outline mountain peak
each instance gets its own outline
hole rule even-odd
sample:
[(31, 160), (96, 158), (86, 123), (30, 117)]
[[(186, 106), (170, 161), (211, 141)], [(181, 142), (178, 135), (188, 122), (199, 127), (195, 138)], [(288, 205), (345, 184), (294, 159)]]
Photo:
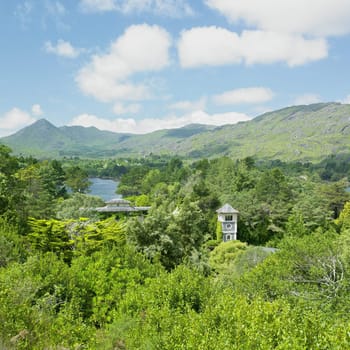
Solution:
[(31, 127), (52, 127), (56, 128), (53, 124), (46, 119), (44, 118), (42, 118), (35, 121), (35, 122), (28, 126)]

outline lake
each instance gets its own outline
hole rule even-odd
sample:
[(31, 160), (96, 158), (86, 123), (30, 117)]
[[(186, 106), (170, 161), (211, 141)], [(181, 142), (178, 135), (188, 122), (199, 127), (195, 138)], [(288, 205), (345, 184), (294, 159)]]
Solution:
[(111, 179), (95, 178), (89, 178), (92, 184), (91, 185), (89, 189), (89, 193), (88, 194), (101, 197), (105, 201), (109, 200), (113, 198), (121, 198), (121, 195), (116, 194), (115, 192), (118, 186), (119, 182)]

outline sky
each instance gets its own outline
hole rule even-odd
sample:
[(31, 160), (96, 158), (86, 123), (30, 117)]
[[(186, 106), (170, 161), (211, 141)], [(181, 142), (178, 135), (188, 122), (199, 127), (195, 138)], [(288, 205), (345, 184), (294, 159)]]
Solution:
[(266, 112), (293, 105), (329, 102), (350, 103), (350, 0), (101, 0), (1, 0), (0, 5), (0, 136), (9, 135), (43, 117), (57, 126), (68, 125), (94, 126), (102, 130), (126, 133), (147, 133), (160, 129), (181, 127), (193, 123), (216, 125), (231, 124), (249, 120)]

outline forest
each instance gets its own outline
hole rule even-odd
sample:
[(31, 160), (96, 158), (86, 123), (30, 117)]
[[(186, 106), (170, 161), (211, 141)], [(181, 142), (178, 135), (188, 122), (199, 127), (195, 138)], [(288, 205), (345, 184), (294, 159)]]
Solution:
[[(234, 349), (350, 349), (350, 196), (349, 187), (350, 163), (347, 156), (330, 156), (319, 163), (270, 161), (252, 158), (234, 159), (226, 157), (190, 161), (176, 157), (151, 155), (140, 159), (36, 159), (32, 157), (15, 156), (7, 146), (0, 145), (0, 349), (160, 349), (164, 350), (189, 349), (217, 350)], [(94, 208), (103, 205), (102, 199), (88, 195), (89, 179), (93, 176), (115, 178), (121, 181), (117, 192), (136, 205), (151, 207), (146, 215), (97, 213)], [(216, 210), (227, 202), (239, 211), (238, 240), (223, 242)]]

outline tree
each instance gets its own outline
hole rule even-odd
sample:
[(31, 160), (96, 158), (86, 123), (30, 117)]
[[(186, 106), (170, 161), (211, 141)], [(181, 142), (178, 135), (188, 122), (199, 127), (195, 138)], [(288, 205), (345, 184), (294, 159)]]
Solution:
[(323, 196), (328, 200), (329, 209), (332, 210), (334, 219), (338, 218), (340, 213), (343, 208), (345, 202), (347, 202), (350, 198), (350, 193), (346, 192), (346, 189), (348, 185), (347, 179), (343, 179), (333, 183), (325, 184), (320, 187), (320, 191)]
[(23, 262), (27, 256), (26, 247), (23, 237), (19, 233), (18, 227), (10, 223), (6, 220), (4, 218), (0, 218), (0, 267), (6, 267), (9, 263), (14, 262)]
[(66, 169), (65, 168), (66, 180), (65, 182), (70, 189), (74, 192), (83, 193), (87, 192), (88, 189), (91, 184), (91, 183), (88, 179), (88, 173), (84, 170), (78, 166), (73, 166)]
[(343, 231), (349, 229), (350, 229), (350, 202), (346, 202), (343, 209), (340, 214), (337, 220), (336, 219), (336, 224), (339, 226), (341, 231)]
[(233, 182), (235, 191), (239, 192), (244, 190), (248, 190), (254, 188), (257, 181), (254, 158), (248, 157), (243, 159), (236, 162), (235, 172), (235, 176)]
[[(133, 165), (128, 171), (121, 176), (120, 182), (117, 191), (120, 195), (127, 196), (140, 195), (142, 192), (142, 184), (144, 179), (146, 175), (149, 171), (149, 167), (144, 165)], [(150, 175), (152, 181), (153, 175)], [(147, 187), (147, 184), (144, 185)]]
[(17, 158), (16, 157), (11, 155), (12, 150), (8, 147), (2, 144), (0, 144), (0, 173), (7, 175), (5, 176), (9, 176), (13, 174), (17, 171), (19, 167), (19, 163)]
[(280, 242), (278, 250), (249, 272), (243, 275), (236, 285), (239, 292), (254, 298), (258, 296), (268, 300), (275, 300), (279, 298), (285, 298), (291, 302), (304, 301), (317, 308), (336, 308), (339, 303), (347, 294), (346, 272), (344, 263), (342, 258), (343, 250), (338, 241), (338, 237), (333, 230), (317, 230), (319, 231), (302, 237), (286, 237)]
[(80, 193), (73, 193), (70, 197), (66, 199), (59, 202), (56, 207), (56, 214), (57, 218), (66, 220), (69, 219), (90, 218), (98, 219), (98, 215), (94, 208), (100, 207), (104, 205), (104, 201), (99, 197), (92, 196)]
[(208, 229), (207, 223), (204, 215), (196, 202), (192, 202), (189, 198), (185, 198), (182, 204), (178, 206), (177, 210), (173, 214), (173, 219), (168, 226), (167, 231), (178, 243), (180, 247), (181, 255), (182, 257), (186, 257), (190, 256), (192, 251), (198, 250), (208, 235), (207, 229)]
[(11, 149), (4, 145), (0, 145), (0, 216), (7, 216), (13, 219), (18, 218), (18, 213), (16, 213), (16, 206), (21, 200), (20, 187), (17, 180), (15, 176), (16, 171), (19, 169), (19, 163), (17, 158), (11, 155)]
[(128, 235), (140, 250), (145, 253), (148, 258), (155, 260), (159, 260), (167, 269), (171, 269), (182, 262), (185, 259), (190, 257), (194, 251), (198, 251), (206, 238), (207, 234), (206, 230), (207, 224), (204, 216), (197, 204), (192, 202), (187, 198), (174, 209), (173, 203), (164, 202), (160, 205), (151, 209), (143, 221), (136, 219), (130, 220), (128, 226)]
[(239, 255), (243, 253), (247, 248), (247, 244), (237, 240), (233, 241), (222, 242), (216, 247), (214, 249), (210, 254), (209, 262), (211, 267), (218, 272), (225, 272), (229, 270), (234, 264)]
[(56, 198), (66, 197), (67, 191), (64, 183), (65, 177), (65, 173), (60, 162), (56, 160), (50, 161), (45, 161), (40, 164), (40, 175), (43, 180), (44, 185), (45, 189), (49, 192), (52, 197), (58, 199)]
[(264, 172), (256, 186), (257, 195), (260, 200), (269, 203), (273, 201), (286, 201), (290, 199), (292, 194), (291, 190), (286, 178), (279, 168), (275, 168)]
[(295, 195), (296, 199), (293, 204), (292, 212), (298, 212), (302, 214), (304, 221), (305, 226), (309, 231), (313, 231), (317, 228), (324, 225), (331, 220), (332, 216), (332, 212), (329, 207), (329, 203), (326, 197), (321, 193), (320, 188), (320, 184), (309, 181), (303, 181), (305, 180), (296, 182), (296, 186), (299, 191), (295, 191)]
[(42, 175), (40, 162), (23, 168), (17, 172), (16, 176), (20, 183), (24, 199), (16, 205), (21, 213), (21, 216), (25, 218), (29, 217), (40, 218), (49, 218), (53, 213), (54, 206), (56, 202), (54, 197), (48, 185), (47, 181), (45, 184), (45, 180)]
[(144, 177), (141, 184), (141, 188), (142, 192), (146, 194), (150, 193), (155, 186), (160, 182), (162, 181), (162, 177), (161, 173), (159, 169), (153, 169), (149, 171)]
[(64, 261), (69, 262), (71, 261), (73, 254), (73, 246), (74, 242), (70, 236), (66, 227), (67, 223), (60, 221), (52, 219), (48, 220), (39, 220), (31, 218), (29, 221), (30, 232), (27, 236), (28, 240), (35, 251), (44, 252), (42, 253), (51, 252), (56, 253), (58, 257), (63, 257)]
[(295, 237), (301, 237), (308, 233), (308, 231), (304, 223), (304, 219), (303, 215), (299, 212), (293, 212), (289, 217), (286, 226), (286, 234)]

